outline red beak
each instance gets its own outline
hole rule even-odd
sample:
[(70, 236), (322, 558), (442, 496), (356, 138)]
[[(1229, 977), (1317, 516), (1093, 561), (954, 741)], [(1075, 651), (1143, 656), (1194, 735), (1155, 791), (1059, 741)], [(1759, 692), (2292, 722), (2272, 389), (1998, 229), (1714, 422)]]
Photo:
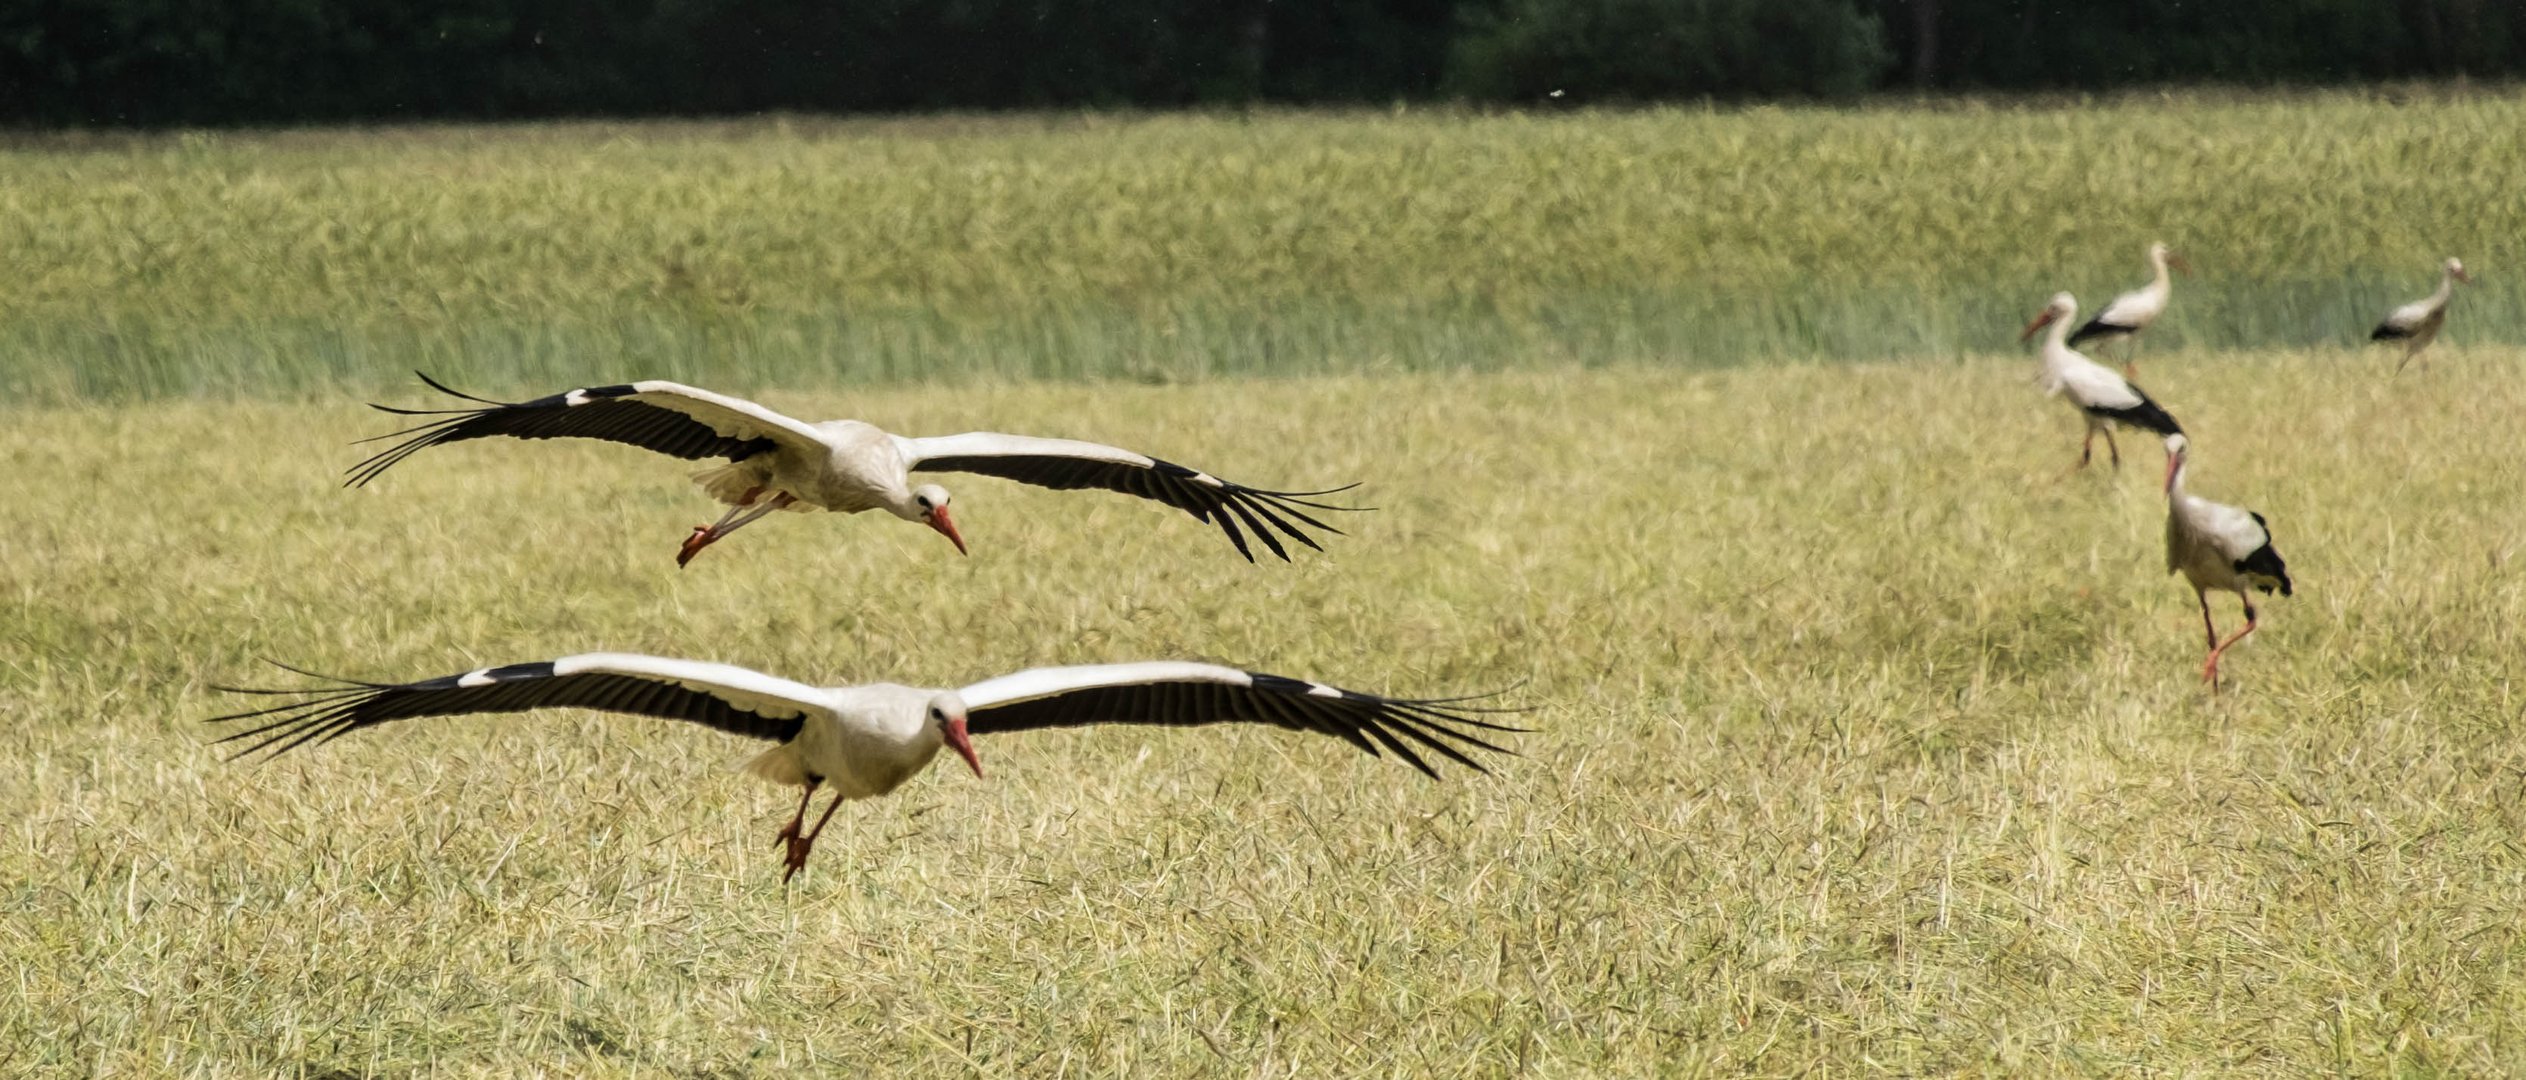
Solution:
[(2181, 463), (2181, 455), (2171, 454), (2168, 457), (2162, 487), (2165, 492), (2171, 493), (2177, 472)]
[(931, 527), (942, 534), (952, 542), (960, 553), (969, 555), (966, 545), (957, 529), (947, 508), (942, 505), (930, 511), (926, 520)]
[(2047, 309), (2027, 324), (2021, 335), (2021, 341), (2029, 339), (2039, 330), (2052, 322), (2057, 317), (2051, 309)]
[(2460, 269), (2453, 274), (2458, 281), (2470, 284), (2471, 280), (2469, 273), (2466, 270)]
[(943, 727), (943, 735), (946, 743), (960, 755), (978, 778), (983, 778), (983, 770), (970, 741), (966, 719), (960, 716), (948, 720)]
[(2170, 267), (2179, 272), (2189, 276), (2193, 270), (2189, 262), (2179, 255), (2169, 254), (2168, 261)]

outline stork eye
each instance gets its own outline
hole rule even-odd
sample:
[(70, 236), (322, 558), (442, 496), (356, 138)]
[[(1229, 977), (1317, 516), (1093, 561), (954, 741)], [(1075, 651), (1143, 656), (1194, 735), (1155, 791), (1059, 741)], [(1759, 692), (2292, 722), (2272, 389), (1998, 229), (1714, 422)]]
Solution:
[(916, 496), (916, 504), (922, 509), (927, 510), (932, 508), (931, 500), (925, 495), (921, 496)]
[(930, 714), (933, 719), (943, 721), (945, 717), (943, 710), (934, 706), (930, 711)]

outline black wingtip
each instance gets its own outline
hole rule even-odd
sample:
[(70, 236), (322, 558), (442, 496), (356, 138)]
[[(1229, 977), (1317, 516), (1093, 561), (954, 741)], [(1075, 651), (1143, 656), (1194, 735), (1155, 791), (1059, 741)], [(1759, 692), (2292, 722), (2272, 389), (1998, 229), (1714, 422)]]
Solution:
[(445, 394), (461, 399), (496, 406), (506, 403), (479, 397), (456, 390), (437, 380), (424, 371), (414, 369), (414, 375), (427, 385)]

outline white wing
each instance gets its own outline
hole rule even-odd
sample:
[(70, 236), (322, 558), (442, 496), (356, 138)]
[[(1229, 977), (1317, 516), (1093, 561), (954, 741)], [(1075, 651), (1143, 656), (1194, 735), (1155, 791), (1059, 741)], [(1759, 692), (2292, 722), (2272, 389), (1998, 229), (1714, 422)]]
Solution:
[(1248, 721), (1334, 735), (1375, 756), (1389, 751), (1426, 773), (1437, 775), (1415, 746), (1481, 772), (1482, 768), (1459, 748), (1509, 752), (1466, 730), (1519, 731), (1476, 718), (1461, 699), (1409, 700), (1354, 692), (1323, 684), (1202, 663), (1160, 661), (1152, 662), (1034, 669), (973, 684), (958, 692), (967, 707), (969, 730), (975, 734), (1109, 723), (1185, 726)]
[(1241, 554), (1254, 558), (1243, 533), (1250, 530), (1276, 556), (1289, 559), (1280, 535), (1321, 551), (1306, 528), (1340, 533), (1308, 512), (1350, 509), (1309, 500), (1346, 489), (1314, 491), (1272, 491), (1227, 482), (1201, 471), (1120, 448), (1082, 441), (977, 432), (930, 438), (897, 438), (909, 470), (975, 473), (1058, 490), (1103, 489), (1160, 502), (1218, 526)]
[(401, 684), (339, 681), (340, 686), (302, 690), (248, 690), (239, 692), (288, 696), (294, 700), (280, 706), (214, 718), (214, 722), (257, 720), (256, 726), (219, 741), (257, 739), (240, 753), (265, 750), (277, 755), (313, 740), (322, 742), (365, 727), (416, 717), (521, 712), (550, 707), (573, 707), (689, 721), (734, 734), (783, 742), (794, 738), (808, 717), (832, 715), (831, 694), (824, 690), (731, 665), (621, 653), (590, 653), (550, 661), (507, 665)]
[(2269, 532), (2247, 510), (2195, 497), (2196, 512), (2192, 517), (2193, 526), (2231, 563), (2244, 559), (2270, 542)]
[(2137, 329), (2146, 327), (2162, 314), (2167, 305), (2168, 294), (2151, 286), (2118, 295), (2098, 314), (2095, 320), (2110, 325)]
[(766, 439), (801, 448), (824, 445), (819, 431), (813, 426), (750, 401), (669, 381), (645, 380), (631, 385), (636, 392), (630, 400), (679, 412), (707, 426), (723, 437), (746, 439)]
[(2068, 393), (2073, 402), (2084, 408), (2112, 410), (2125, 409), (2137, 406), (2146, 399), (2122, 376), (2072, 352), (2067, 359), (2056, 363), (2056, 377), (2059, 387)]
[(423, 375), (424, 382), (446, 393), (487, 407), (419, 411), (378, 405), (372, 407), (394, 414), (437, 417), (417, 426), (379, 438), (408, 437), (350, 469), (352, 486), (362, 485), (416, 451), (445, 443), (497, 436), (530, 439), (585, 437), (621, 443), (688, 460), (719, 457), (737, 461), (780, 446), (808, 452), (826, 446), (814, 427), (748, 401), (661, 380), (576, 389), (521, 403), (502, 403), (465, 395)]
[(2383, 321), (2384, 325), (2395, 330), (2411, 332), (2427, 322), (2443, 308), (2433, 298), (2411, 302), (2394, 309)]

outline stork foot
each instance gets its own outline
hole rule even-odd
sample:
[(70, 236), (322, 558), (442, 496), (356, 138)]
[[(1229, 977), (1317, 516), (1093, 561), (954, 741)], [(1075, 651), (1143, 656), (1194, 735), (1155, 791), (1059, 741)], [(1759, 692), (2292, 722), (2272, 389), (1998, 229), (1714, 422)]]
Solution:
[(697, 525), (691, 534), (683, 542), (675, 561), (680, 568), (688, 564), (702, 549), (718, 539), (719, 533), (711, 525)]
[(787, 849), (784, 860), (785, 870), (782, 880), (784, 884), (789, 883), (799, 871), (803, 869), (812, 850), (814, 841), (812, 837), (801, 837), (793, 830), (786, 835)]

